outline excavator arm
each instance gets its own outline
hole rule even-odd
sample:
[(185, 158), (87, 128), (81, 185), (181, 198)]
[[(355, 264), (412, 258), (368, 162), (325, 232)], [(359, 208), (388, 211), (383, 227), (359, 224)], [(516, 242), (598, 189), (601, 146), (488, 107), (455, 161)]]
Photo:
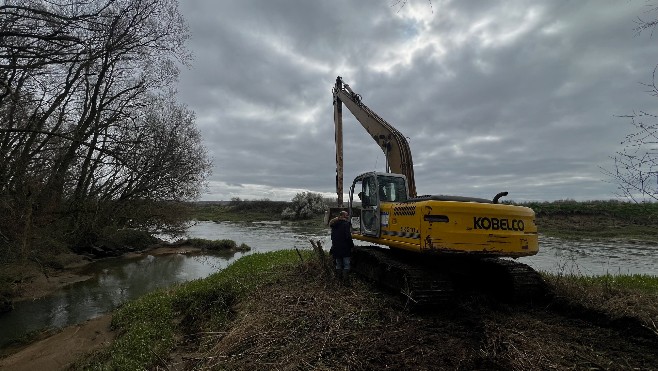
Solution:
[(362, 102), (360, 95), (353, 92), (349, 85), (344, 83), (339, 75), (333, 89), (334, 109), (334, 120), (336, 128), (336, 136), (337, 188), (339, 205), (342, 205), (342, 195), (343, 191), (342, 182), (343, 178), (342, 149), (342, 105), (345, 105), (380, 147), (384, 153), (386, 162), (386, 171), (403, 175), (407, 177), (409, 197), (416, 197), (413, 162), (410, 148), (406, 137)]

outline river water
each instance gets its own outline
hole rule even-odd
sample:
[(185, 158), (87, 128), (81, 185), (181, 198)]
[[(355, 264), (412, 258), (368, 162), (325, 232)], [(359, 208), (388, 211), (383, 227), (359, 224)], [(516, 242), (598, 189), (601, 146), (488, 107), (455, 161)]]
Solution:
[[(179, 254), (159, 256), (146, 255), (131, 259), (109, 259), (89, 265), (87, 273), (93, 278), (69, 286), (50, 296), (36, 300), (17, 303), (13, 311), (0, 315), (0, 347), (6, 346), (12, 340), (34, 331), (40, 331), (46, 328), (59, 328), (85, 321), (111, 311), (126, 302), (162, 287), (205, 277), (224, 268), (233, 261), (246, 254), (293, 248), (307, 249), (311, 247), (309, 239), (320, 240), (325, 247), (329, 247), (329, 234), (327, 229), (292, 226), (275, 222), (252, 223), (212, 222), (199, 222), (189, 228), (186, 235), (191, 238), (228, 239), (249, 245), (253, 250), (245, 253), (205, 255), (185, 255)], [(575, 242), (540, 236), (540, 252), (535, 256), (518, 259), (538, 270), (555, 273), (590, 275), (617, 274), (641, 274), (658, 275), (658, 247), (638, 244), (583, 241)]]

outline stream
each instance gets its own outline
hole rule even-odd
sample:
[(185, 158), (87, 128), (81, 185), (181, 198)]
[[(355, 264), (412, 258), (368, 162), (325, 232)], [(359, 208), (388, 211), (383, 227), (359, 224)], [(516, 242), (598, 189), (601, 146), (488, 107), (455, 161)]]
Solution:
[[(0, 315), (0, 348), (29, 333), (50, 328), (59, 328), (83, 322), (113, 310), (122, 304), (157, 289), (192, 280), (206, 277), (222, 269), (245, 254), (293, 248), (310, 249), (309, 239), (321, 240), (326, 248), (330, 245), (329, 233), (327, 229), (295, 226), (274, 222), (249, 223), (215, 222), (199, 222), (189, 228), (186, 236), (190, 238), (219, 239), (232, 239), (238, 244), (244, 243), (252, 247), (251, 251), (243, 253), (193, 255), (189, 254), (178, 254), (155, 256), (146, 254), (136, 258), (107, 259), (89, 265), (84, 273), (91, 275), (91, 279), (70, 285), (52, 295), (35, 300), (16, 303), (14, 310)], [(541, 271), (565, 274), (598, 275), (609, 274), (639, 274), (658, 275), (658, 247), (628, 243), (581, 241), (576, 242), (540, 236), (540, 251), (536, 256), (521, 258), (517, 260)]]

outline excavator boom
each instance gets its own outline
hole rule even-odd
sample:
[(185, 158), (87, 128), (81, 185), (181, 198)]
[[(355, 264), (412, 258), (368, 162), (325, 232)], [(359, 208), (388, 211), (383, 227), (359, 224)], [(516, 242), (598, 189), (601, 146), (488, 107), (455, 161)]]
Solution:
[(380, 147), (384, 153), (386, 161), (386, 171), (403, 175), (407, 178), (409, 196), (416, 197), (416, 191), (411, 151), (406, 137), (362, 102), (360, 95), (353, 92), (349, 85), (343, 82), (342, 78), (338, 76), (333, 90), (334, 104), (334, 120), (336, 127), (337, 190), (340, 204), (342, 199), (342, 182), (343, 176), (342, 157), (342, 105), (345, 105)]

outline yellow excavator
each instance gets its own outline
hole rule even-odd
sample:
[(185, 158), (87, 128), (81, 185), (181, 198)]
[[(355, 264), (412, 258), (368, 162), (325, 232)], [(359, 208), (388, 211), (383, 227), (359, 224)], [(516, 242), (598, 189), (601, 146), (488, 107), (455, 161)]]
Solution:
[(369, 172), (357, 176), (350, 187), (348, 209), (352, 222), (354, 239), (388, 247), (361, 246), (354, 249), (354, 271), (389, 288), (400, 291), (414, 304), (430, 304), (448, 300), (458, 293), (469, 291), (487, 292), (506, 299), (516, 300), (537, 297), (543, 290), (542, 278), (530, 267), (505, 258), (515, 258), (534, 255), (538, 252), (538, 239), (534, 211), (526, 207), (499, 203), (500, 198), (506, 196), (508, 192), (500, 192), (490, 199), (459, 196), (431, 195), (417, 196), (411, 151), (406, 137), (362, 102), (361, 96), (353, 91), (339, 76), (333, 88), (334, 117), (336, 148), (336, 181), (338, 208), (330, 210), (328, 217), (343, 208), (343, 180), (342, 109), (343, 103), (380, 147), (385, 155), (385, 172)]

